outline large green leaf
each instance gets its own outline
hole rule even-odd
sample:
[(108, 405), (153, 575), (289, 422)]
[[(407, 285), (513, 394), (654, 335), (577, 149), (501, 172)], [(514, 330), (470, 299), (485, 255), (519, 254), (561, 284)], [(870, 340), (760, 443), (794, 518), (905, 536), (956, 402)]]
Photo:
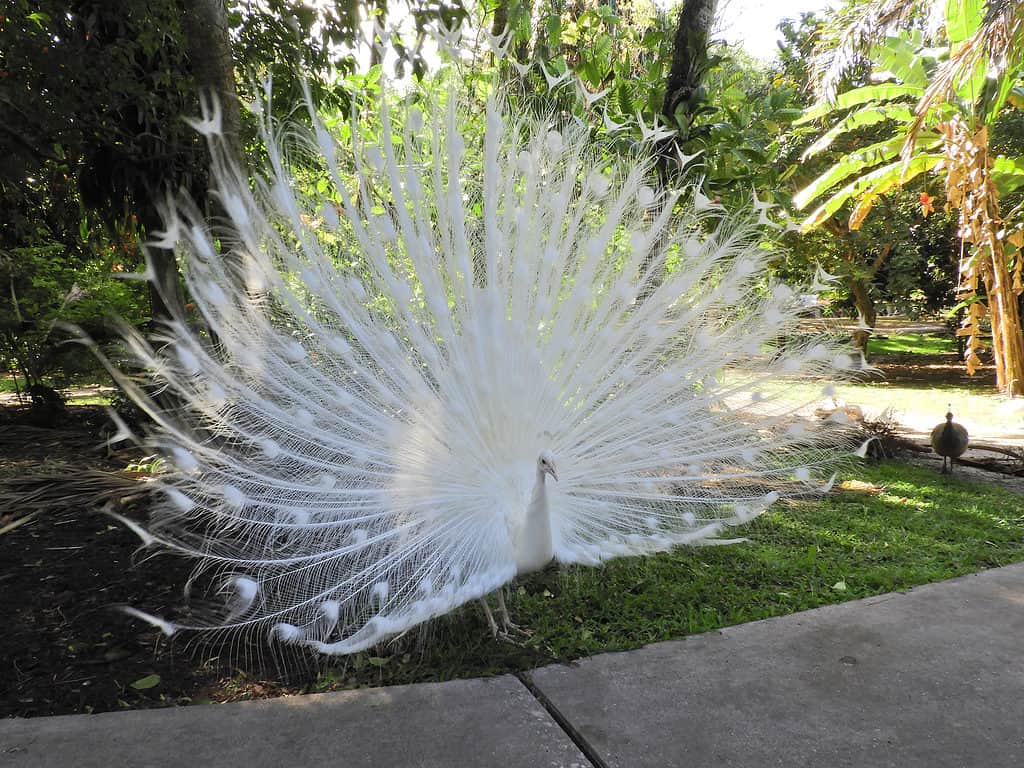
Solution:
[(904, 36), (896, 37), (889, 37), (880, 45), (873, 50), (871, 58), (878, 68), (891, 73), (900, 81), (905, 84), (926, 88), (929, 82), (921, 54), (922, 43), (920, 33), (916, 33), (911, 37)]
[(954, 48), (974, 34), (983, 21), (985, 10), (985, 0), (946, 0), (945, 23), (947, 38)]
[(865, 170), (892, 159), (898, 155), (902, 146), (902, 138), (896, 137), (869, 146), (857, 151), (847, 154), (794, 196), (793, 203), (797, 210), (803, 210), (810, 202), (819, 197), (836, 185)]
[(980, 58), (969, 76), (959, 79), (956, 84), (955, 91), (958, 98), (963, 102), (965, 111), (969, 113), (973, 111), (973, 107), (986, 93), (988, 70), (988, 62), (986, 58)]
[(844, 187), (808, 216), (801, 226), (802, 231), (809, 231), (819, 226), (830, 218), (848, 202), (863, 197), (870, 198), (870, 204), (881, 194), (895, 187), (906, 183), (922, 173), (932, 170), (944, 159), (944, 154), (917, 154), (905, 167), (901, 159), (875, 170), (856, 179)]
[(995, 90), (994, 88), (992, 97), (985, 106), (986, 111), (984, 116), (986, 124), (991, 124), (996, 118), (1000, 112), (1014, 93), (1016, 85), (1018, 81), (1017, 72), (1012, 73), (1003, 73), (999, 81), (998, 86)]
[[(903, 148), (905, 137), (900, 135), (864, 148), (846, 155), (794, 196), (793, 203), (797, 210), (801, 210), (808, 204), (822, 195), (836, 185), (865, 170), (897, 157)], [(929, 150), (940, 144), (941, 140), (933, 135), (921, 135), (914, 147), (919, 150)]]
[(850, 114), (830, 129), (801, 154), (801, 160), (805, 161), (825, 150), (840, 136), (853, 130), (891, 120), (909, 124), (913, 119), (913, 113), (909, 107), (901, 105), (870, 105)]
[(873, 102), (881, 102), (908, 97), (917, 100), (924, 94), (924, 87), (906, 84), (883, 83), (863, 87), (848, 91), (836, 97), (834, 103), (820, 102), (808, 108), (800, 119), (794, 122), (794, 125), (801, 125), (824, 116), (856, 106)]
[(996, 186), (1000, 196), (1004, 196), (1024, 187), (1024, 157), (1013, 157), (999, 156), (994, 159), (991, 174), (993, 182)]

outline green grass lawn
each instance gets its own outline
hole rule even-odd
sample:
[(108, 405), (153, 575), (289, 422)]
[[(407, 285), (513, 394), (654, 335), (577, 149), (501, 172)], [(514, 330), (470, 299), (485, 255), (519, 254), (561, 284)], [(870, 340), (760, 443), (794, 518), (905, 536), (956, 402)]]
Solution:
[(888, 462), (859, 464), (846, 472), (846, 486), (822, 499), (779, 506), (740, 531), (750, 541), (736, 545), (678, 550), (647, 557), (615, 560), (600, 568), (551, 569), (513, 585), (508, 603), (514, 620), (534, 633), (520, 645), (492, 640), (478, 606), (472, 605), (429, 626), (420, 642), (406, 637), (381, 655), (359, 654), (321, 672), (316, 690), (372, 684), (389, 684), (501, 673), (607, 651), (635, 648), (649, 643), (918, 585), (1024, 560), (1024, 496), (940, 474), (929, 469)]
[(110, 395), (100, 394), (95, 395), (71, 396), (66, 399), (67, 405), (77, 405), (81, 406), (90, 405), (102, 405), (104, 406), (111, 405), (112, 401)]
[(905, 353), (934, 354), (957, 352), (955, 340), (951, 337), (931, 334), (908, 334), (893, 334), (882, 337), (873, 337), (869, 339), (868, 348), (869, 355), (882, 354)]

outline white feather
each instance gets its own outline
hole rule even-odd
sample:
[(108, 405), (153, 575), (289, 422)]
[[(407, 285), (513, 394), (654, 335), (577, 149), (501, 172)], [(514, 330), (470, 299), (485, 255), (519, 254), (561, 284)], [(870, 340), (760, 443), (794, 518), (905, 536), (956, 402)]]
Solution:
[[(176, 415), (154, 407), (127, 377), (120, 379), (158, 424), (153, 437), (184, 471), (167, 480), (158, 538), (125, 520), (149, 544), (165, 544), (221, 571), (235, 593), (221, 614), (186, 628), (258, 629), (276, 641), (303, 644), (324, 653), (354, 653), (477, 598), (550, 561), (596, 565), (614, 557), (717, 541), (725, 527), (745, 523), (781, 496), (814, 491), (813, 474), (833, 460), (836, 424), (805, 428), (777, 395), (786, 376), (821, 376), (854, 364), (829, 344), (778, 345), (796, 326), (796, 293), (779, 287), (767, 296), (757, 290), (768, 258), (751, 229), (724, 215), (713, 232), (701, 209), (722, 209), (695, 190), (688, 206), (656, 190), (648, 162), (600, 158), (581, 128), (516, 122), (493, 97), (487, 105), (482, 149), (457, 133), (464, 120), (455, 101), (414, 116), (416, 139), (384, 108), (382, 134), (370, 140), (359, 129), (348, 148), (335, 143), (319, 121), (313, 126), (326, 178), (335, 179), (327, 200), (304, 200), (279, 148), (269, 141), (270, 175), (258, 196), (235, 172), (214, 174), (235, 230), (224, 242), (244, 243), (244, 259), (214, 252), (206, 228), (193, 220), (174, 229), (186, 254), (186, 280), (210, 332), (178, 328), (180, 366), (168, 365), (139, 339), (130, 346), (183, 406)], [(656, 125), (641, 127), (648, 142), (671, 134)], [(170, 632), (181, 628), (135, 611), (130, 613)], [(388, 200), (384, 215), (361, 190)], [(309, 224), (329, 220), (329, 234)], [(212, 131), (212, 112), (200, 127)]]

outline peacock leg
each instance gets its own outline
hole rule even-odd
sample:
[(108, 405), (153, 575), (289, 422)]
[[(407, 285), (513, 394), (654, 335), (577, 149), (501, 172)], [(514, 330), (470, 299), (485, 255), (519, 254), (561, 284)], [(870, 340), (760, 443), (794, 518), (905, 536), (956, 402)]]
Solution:
[(507, 634), (513, 629), (519, 629), (511, 622), (504, 598), (504, 590), (500, 587), (497, 591), (498, 607), (499, 616), (501, 620), (503, 631)]
[(484, 595), (479, 601), (482, 605), (490, 628), (494, 637), (498, 637), (499, 630), (486, 598)]
[(499, 617), (503, 628), (503, 633), (506, 637), (514, 633), (529, 636), (533, 633), (531, 630), (521, 628), (511, 621), (504, 599), (504, 590), (500, 588), (497, 592)]

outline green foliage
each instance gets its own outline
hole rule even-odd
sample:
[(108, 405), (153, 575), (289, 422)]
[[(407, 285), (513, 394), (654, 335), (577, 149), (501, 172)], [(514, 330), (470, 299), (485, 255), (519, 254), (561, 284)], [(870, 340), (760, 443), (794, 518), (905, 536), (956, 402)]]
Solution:
[[(804, 155), (805, 160), (832, 144), (837, 138), (877, 124), (887, 137), (871, 146), (846, 154), (802, 190), (793, 200), (800, 210), (813, 201), (830, 195), (804, 222), (805, 230), (818, 227), (852, 203), (848, 227), (858, 229), (878, 198), (921, 174), (938, 170), (943, 156), (934, 151), (942, 142), (935, 126), (958, 113), (970, 124), (991, 122), (1007, 102), (1021, 72), (991, 58), (981, 58), (976, 67), (954, 81), (954, 98), (931, 103), (909, 146), (906, 138), (918, 121), (915, 106), (924, 98), (933, 78), (984, 21), (985, 3), (979, 0), (946, 4), (946, 46), (935, 46), (917, 30), (906, 30), (887, 38), (869, 54), (874, 69), (871, 80), (889, 80), (853, 88), (837, 96), (833, 101), (822, 101), (807, 109), (796, 125), (827, 118), (833, 124)], [(996, 157), (994, 176), (1002, 191), (1009, 192), (1024, 184), (1024, 172), (1020, 157)]]
[[(581, 109), (563, 101), (560, 94), (547, 94), (543, 75), (536, 64), (523, 85), (557, 102), (559, 107), (569, 106), (600, 131), (604, 113), (613, 123), (634, 122), (638, 115), (650, 126), (662, 112), (674, 25), (673, 20), (646, 0), (609, 4), (589, 0), (568, 6), (538, 0), (536, 44), (529, 50), (535, 33), (530, 27), (530, 5), (523, 3), (506, 4), (512, 36), (511, 51), (521, 60), (536, 62), (554, 76), (570, 70), (580, 78), (586, 90), (593, 93), (607, 92), (606, 98), (593, 108)], [(622, 142), (624, 148), (640, 137), (634, 127), (630, 141)]]
[(869, 104), (873, 106), (897, 99), (918, 98), (923, 94), (923, 88), (915, 85), (897, 84), (880, 84), (863, 86), (839, 95), (833, 103), (821, 102), (805, 110), (803, 114), (794, 124), (799, 125), (821, 118), (834, 115), (843, 110), (862, 105)]
[(180, 118), (190, 97), (176, 6), (170, 2), (65, 2), (15, 0), (0, 21), (0, 102), (5, 108), (4, 130), (0, 132), (0, 206), (5, 212), (5, 225), (0, 232), (0, 356), (5, 367), (14, 369), (26, 385), (38, 384), (58, 370), (65, 378), (96, 364), (80, 346), (60, 343), (66, 335), (55, 331), (56, 322), (75, 322), (102, 337), (110, 312), (138, 322), (142, 317), (142, 286), (112, 279), (114, 264), (130, 272), (140, 259), (135, 243), (137, 220), (129, 212), (160, 178), (178, 179), (187, 184), (206, 171), (192, 174), (197, 162), (195, 133)]
[(24, 197), (8, 196), (9, 214), (8, 226), (0, 236), (0, 362), (22, 379), (21, 390), (44, 383), (55, 374), (60, 374), (52, 382), (62, 384), (81, 375), (94, 376), (98, 367), (94, 357), (79, 345), (66, 343), (67, 335), (58, 326), (59, 322), (76, 324), (100, 340), (112, 334), (111, 319), (117, 317), (141, 323), (146, 303), (142, 286), (137, 282), (116, 279), (116, 274), (135, 270), (140, 256), (131, 233), (124, 233), (119, 240), (110, 242), (104, 230), (90, 231), (82, 220), (82, 229), (69, 234), (65, 229), (73, 211), (61, 210), (39, 181), (26, 185)]
[[(864, 90), (856, 72), (844, 81), (855, 97), (839, 96), (847, 108), (837, 111), (834, 125), (823, 133), (814, 127), (815, 120), (798, 120), (786, 134), (782, 161), (788, 168), (780, 177), (780, 186), (792, 185), (798, 191), (787, 201), (784, 191), (776, 193), (797, 210), (824, 196), (819, 225), (805, 234), (787, 233), (778, 238), (784, 254), (777, 268), (786, 279), (802, 280), (819, 265), (839, 278), (827, 296), (833, 300), (831, 311), (846, 313), (856, 310), (869, 314), (862, 302), (884, 302), (891, 308), (915, 317), (950, 305), (956, 270), (954, 229), (949, 213), (941, 209), (925, 216), (918, 195), (931, 189), (929, 175), (923, 174), (902, 188), (895, 188), (874, 202), (884, 209), (884, 215), (867, 218), (856, 232), (839, 225), (837, 219), (852, 212), (854, 200), (850, 189), (844, 197), (830, 199), (837, 185), (858, 184), (862, 175), (890, 165), (878, 183), (891, 183), (901, 175), (898, 159), (903, 139), (891, 133), (894, 122), (912, 120), (912, 104), (900, 100), (860, 103), (864, 94), (895, 96), (894, 90)], [(779, 53), (783, 76), (802, 94), (810, 89), (809, 53), (815, 40), (820, 39), (822, 22), (814, 15), (805, 15), (800, 22), (782, 25), (786, 42)], [(854, 307), (854, 290), (860, 293), (862, 305)], [(930, 142), (921, 140), (922, 152), (933, 149)], [(821, 114), (813, 104), (804, 114)]]
[(149, 187), (167, 178), (189, 187), (203, 182), (205, 163), (195, 133), (180, 117), (198, 112), (184, 49), (179, 9), (173, 0), (80, 0), (70, 3), (53, 0), (16, 0), (0, 25), (0, 102), (5, 108), (5, 130), (0, 134), (1, 194), (30, 176), (42, 178), (41, 167), (63, 176), (60, 193), (79, 196), (86, 207), (102, 214), (105, 221), (122, 221)]
[(756, 191), (761, 199), (782, 204), (789, 199), (782, 177), (786, 167), (783, 158), (790, 152), (791, 137), (787, 130), (791, 123), (801, 113), (799, 96), (795, 85), (777, 73), (773, 73), (741, 54), (720, 58), (710, 69), (707, 85), (710, 100), (715, 106), (697, 126), (705, 129), (683, 147), (685, 152), (703, 151), (697, 165), (703, 165), (707, 192), (721, 200), (728, 210), (746, 209), (750, 204), (752, 193)]
[[(332, 0), (314, 3), (297, 3), (292, 0), (230, 0), (227, 4), (227, 22), (230, 28), (239, 89), (246, 99), (262, 98), (261, 84), (269, 78), (274, 82), (275, 98), (272, 106), (284, 116), (304, 97), (303, 88), (308, 87), (315, 103), (325, 108), (347, 108), (348, 89), (339, 86), (339, 80), (356, 72), (361, 19), (373, 16), (382, 27), (404, 21), (410, 22), (405, 30), (393, 37), (395, 75), (401, 77), (410, 70), (419, 78), (426, 76), (429, 63), (424, 53), (429, 26), (439, 23), (451, 29), (469, 18), (463, 0), (372, 0)], [(373, 55), (370, 64), (380, 64)]]
[[(748, 208), (752, 193), (777, 206), (770, 217), (782, 224), (796, 184), (805, 185), (809, 172), (821, 177), (803, 196), (826, 195), (871, 171), (880, 172), (873, 189), (897, 181), (898, 142), (890, 128), (911, 119), (911, 94), (933, 70), (935, 58), (920, 53), (919, 36), (888, 40), (877, 53), (901, 82), (857, 86), (841, 96), (842, 120), (816, 142), (812, 136), (815, 108), (804, 112), (808, 75), (804, 55), (820, 24), (812, 15), (788, 26), (779, 69), (769, 70), (734, 50), (713, 43), (703, 62), (701, 86), (663, 114), (677, 18), (647, 0), (556, 2), (515, 0), (448, 1), (348, 0), (303, 5), (286, 0), (231, 0), (225, 7), (241, 98), (255, 98), (251, 85), (266, 76), (274, 77), (276, 118), (305, 119), (294, 107), (304, 80), (344, 142), (352, 107), (373, 122), (384, 64), (355, 72), (356, 18), (369, 12), (387, 25), (406, 15), (412, 22), (397, 38), (397, 69), (417, 73), (419, 85), (441, 101), (456, 93), (470, 96), (481, 82), (505, 81), (518, 108), (580, 120), (592, 130), (598, 151), (630, 158), (643, 138), (637, 122), (676, 130), (675, 136), (659, 143), (661, 182), (677, 185), (675, 150), (694, 158), (686, 166), (690, 181), (700, 179), (703, 192), (733, 210)], [(181, 120), (199, 109), (181, 19), (182, 0), (77, 0), (71, 2), (12, 0), (12, 9), (0, 23), (0, 104), (17, 107), (0, 137), (0, 203), (27, 213), (26, 223), (2, 241), (8, 264), (22, 263), (20, 277), (54, 271), (45, 285), (17, 288), (40, 307), (41, 328), (54, 319), (80, 318), (103, 302), (62, 302), (75, 283), (94, 296), (112, 295), (108, 304), (140, 323), (146, 317), (138, 284), (103, 285), (113, 265), (103, 249), (160, 224), (151, 205), (164, 180), (205, 200), (207, 156), (191, 127)], [(864, 238), (765, 232), (784, 252), (777, 267), (782, 276), (806, 282), (818, 264), (844, 278), (834, 295), (844, 297), (847, 278), (866, 280), (873, 295), (916, 313), (940, 305), (949, 285), (947, 218), (937, 213), (924, 222), (910, 195), (889, 194), (885, 204), (895, 211), (887, 221), (867, 224)], [(507, 63), (497, 65), (467, 40), (475, 59), (447, 63), (441, 72), (426, 72), (423, 46), (428, 26), (439, 19), (450, 25), (471, 16), (477, 29), (509, 29), (511, 54), (534, 65), (524, 79)], [(572, 81), (549, 93), (540, 65), (554, 78), (570, 69), (590, 93), (608, 92), (590, 105), (574, 97)], [(996, 176), (1007, 189), (1024, 189), (1024, 175), (1014, 158), (997, 162)], [(313, 165), (296, 170), (308, 194), (322, 194), (327, 184)], [(259, 162), (253, 119), (244, 114), (242, 145)], [(881, 248), (891, 243), (891, 254), (880, 270), (870, 269)], [(27, 177), (39, 181), (31, 199), (18, 197)], [(836, 204), (836, 215), (848, 211), (857, 187)], [(45, 211), (46, 222), (33, 222), (33, 211)], [(85, 324), (105, 326), (100, 314)], [(482, 126), (467, 124), (470, 139)]]

